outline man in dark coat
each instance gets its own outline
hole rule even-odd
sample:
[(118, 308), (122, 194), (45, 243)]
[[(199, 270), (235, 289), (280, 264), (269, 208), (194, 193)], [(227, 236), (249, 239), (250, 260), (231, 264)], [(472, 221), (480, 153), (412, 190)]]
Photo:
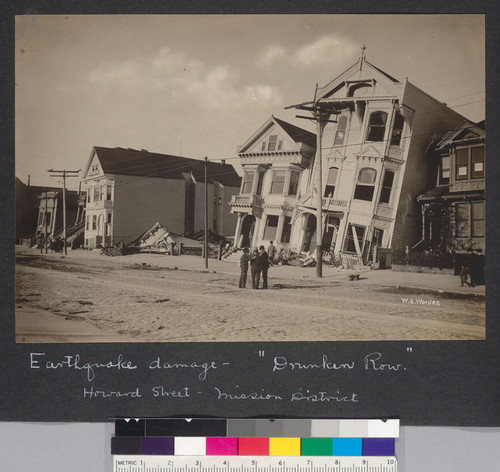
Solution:
[(260, 246), (259, 249), (259, 257), (258, 255), (260, 270), (261, 275), (262, 273), (263, 284), (262, 289), (267, 289), (268, 287), (268, 276), (269, 260), (269, 256), (267, 252), (266, 251), (264, 246)]
[(257, 250), (258, 249), (255, 249), (250, 262), (251, 273), (252, 289), (258, 289), (259, 284), (260, 272), (260, 263), (259, 254)]

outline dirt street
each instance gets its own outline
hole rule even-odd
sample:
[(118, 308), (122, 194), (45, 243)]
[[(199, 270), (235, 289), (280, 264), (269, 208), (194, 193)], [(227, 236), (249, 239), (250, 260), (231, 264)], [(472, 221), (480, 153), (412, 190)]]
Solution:
[[(156, 255), (117, 257), (66, 257), (43, 255), (32, 250), (18, 252), (16, 267), (16, 313), (18, 326), (26, 326), (27, 312), (33, 317), (41, 310), (60, 317), (61, 321), (78, 321), (82, 327), (82, 338), (72, 329), (71, 340), (85, 342), (96, 338), (86, 336), (89, 325), (101, 330), (106, 340), (142, 342), (315, 341), (400, 340), (450, 340), (483, 339), (485, 335), (485, 312), (484, 297), (383, 285), (376, 283), (377, 271), (370, 271), (370, 277), (361, 276), (359, 281), (349, 281), (345, 274), (318, 279), (314, 277), (314, 269), (276, 267), (270, 268), (270, 285), (268, 290), (238, 289), (238, 264), (218, 261), (217, 268), (204, 273), (199, 257), (194, 262), (200, 269), (172, 269), (161, 265), (167, 256)], [(25, 329), (23, 336), (18, 332), (17, 342), (40, 342)], [(49, 342), (57, 342), (57, 331)], [(60, 342), (68, 342), (68, 338), (61, 338)]]

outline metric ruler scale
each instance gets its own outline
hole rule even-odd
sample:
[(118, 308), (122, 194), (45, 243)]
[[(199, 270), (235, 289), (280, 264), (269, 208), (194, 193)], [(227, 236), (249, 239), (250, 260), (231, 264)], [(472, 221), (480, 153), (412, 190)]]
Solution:
[(184, 456), (130, 455), (114, 455), (114, 472), (397, 472), (397, 462), (394, 456), (337, 456), (315, 457), (300, 456), (296, 457), (290, 456), (275, 456), (271, 457), (251, 456)]

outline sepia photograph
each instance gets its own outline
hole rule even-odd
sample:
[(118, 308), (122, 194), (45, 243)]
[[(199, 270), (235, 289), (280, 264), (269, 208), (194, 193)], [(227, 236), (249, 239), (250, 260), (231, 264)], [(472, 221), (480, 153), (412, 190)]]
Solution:
[(485, 254), (485, 15), (25, 15), (15, 17), (15, 330), (16, 343), (161, 343), (293, 341), (445, 341), (486, 339)]

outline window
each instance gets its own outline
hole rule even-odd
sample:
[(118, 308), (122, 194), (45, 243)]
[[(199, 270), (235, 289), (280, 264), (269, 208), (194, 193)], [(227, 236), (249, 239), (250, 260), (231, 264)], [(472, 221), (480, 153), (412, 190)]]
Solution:
[(397, 110), (395, 115), (393, 127), (391, 135), (391, 139), (390, 144), (396, 146), (400, 146), (404, 124), (404, 120), (399, 110)]
[(387, 119), (387, 113), (381, 111), (377, 111), (370, 114), (367, 136), (366, 140), (368, 141), (379, 142), (384, 140), (385, 130)]
[(266, 141), (263, 141), (261, 147), (261, 151), (265, 151), (266, 149)]
[(332, 167), (331, 169), (330, 167), (328, 174), (325, 188), (324, 197), (333, 197), (335, 190), (335, 186), (337, 178), (338, 172), (338, 168), (334, 167)]
[(112, 189), (111, 185), (107, 185), (106, 188), (106, 199), (107, 201), (111, 201), (112, 199)]
[(97, 228), (97, 215), (93, 215), (92, 218), (92, 230), (96, 230)]
[(284, 186), (286, 174), (286, 170), (275, 170), (273, 173), (273, 180), (271, 184), (271, 189), (270, 193), (273, 194), (282, 194), (284, 190)]
[(283, 227), (281, 237), (281, 242), (284, 243), (289, 243), (290, 241), (292, 227), (291, 222), (291, 217), (289, 216), (285, 216), (284, 219)]
[(90, 203), (91, 201), (91, 190), (90, 188), (87, 192), (87, 203)]
[(439, 183), (440, 185), (447, 184), (450, 182), (451, 170), (451, 160), (450, 156), (442, 156), (441, 159), (441, 164), (439, 178)]
[(457, 203), (455, 206), (456, 215), (455, 215), (456, 237), (462, 237), (467, 238), (470, 236), (469, 213), (469, 203)]
[(300, 177), (300, 173), (301, 172), (292, 170), (290, 174), (290, 180), (288, 192), (288, 195), (297, 195), (298, 191), (299, 181)]
[(359, 250), (362, 251), (363, 241), (365, 231), (365, 227), (356, 225), (348, 224), (348, 230), (345, 241), (344, 246), (344, 251), (352, 253), (357, 253), (356, 245), (354, 237), (354, 232), (356, 233), (356, 237), (358, 244)]
[(471, 158), (472, 168), (471, 173), (473, 179), (480, 178), (484, 178), (484, 147), (475, 147), (471, 149)]
[(90, 230), (90, 216), (87, 216), (86, 219), (86, 230)]
[(391, 192), (394, 180), (394, 172), (387, 170), (386, 169), (384, 176), (381, 192), (380, 199), (380, 203), (384, 203), (389, 204), (390, 200)]
[(101, 188), (101, 192), (100, 197), (101, 201), (104, 201), (105, 200), (106, 192), (106, 186), (102, 186)]
[(469, 179), (469, 149), (457, 149), (456, 154), (457, 161), (456, 176), (456, 180), (465, 180)]
[(39, 215), (38, 222), (38, 226), (42, 226), (43, 222), (43, 219), (44, 213), (40, 212)]
[(52, 216), (52, 212), (47, 212), (45, 215), (45, 225), (43, 226), (50, 227), (51, 223)]
[(373, 232), (371, 242), (370, 244), (366, 244), (364, 250), (364, 257), (365, 261), (374, 260), (374, 256), (375, 248), (380, 248), (382, 244), (383, 234), (383, 229), (373, 228)]
[(94, 187), (94, 192), (93, 201), (95, 202), (99, 201), (100, 193), (100, 188), (98, 187)]
[(262, 193), (263, 182), (264, 178), (265, 172), (258, 171), (258, 180), (256, 192), (256, 195), (261, 195)]
[(354, 199), (369, 201), (372, 201), (374, 192), (374, 185), (376, 177), (376, 170), (369, 168), (364, 168), (359, 171), (357, 183), (354, 195)]
[(251, 193), (253, 185), (254, 175), (254, 171), (250, 171), (245, 173), (242, 189), (242, 193), (245, 194)]
[(471, 202), (471, 217), (472, 237), (485, 237), (485, 206), (484, 202)]
[(281, 151), (283, 147), (283, 140), (279, 140), (278, 145), (278, 151)]
[(345, 144), (344, 143), (345, 134), (347, 125), (347, 116), (341, 116), (338, 118), (337, 129), (334, 141), (334, 146), (341, 145)]
[(269, 137), (269, 141), (267, 150), (270, 151), (274, 151), (276, 150), (277, 140), (277, 135), (270, 135)]
[(456, 180), (463, 180), (484, 178), (485, 175), (484, 170), (484, 146), (461, 149), (456, 149)]
[(265, 227), (263, 240), (274, 240), (276, 237), (277, 228), (278, 224), (279, 216), (275, 215), (268, 215), (266, 221), (266, 225)]

